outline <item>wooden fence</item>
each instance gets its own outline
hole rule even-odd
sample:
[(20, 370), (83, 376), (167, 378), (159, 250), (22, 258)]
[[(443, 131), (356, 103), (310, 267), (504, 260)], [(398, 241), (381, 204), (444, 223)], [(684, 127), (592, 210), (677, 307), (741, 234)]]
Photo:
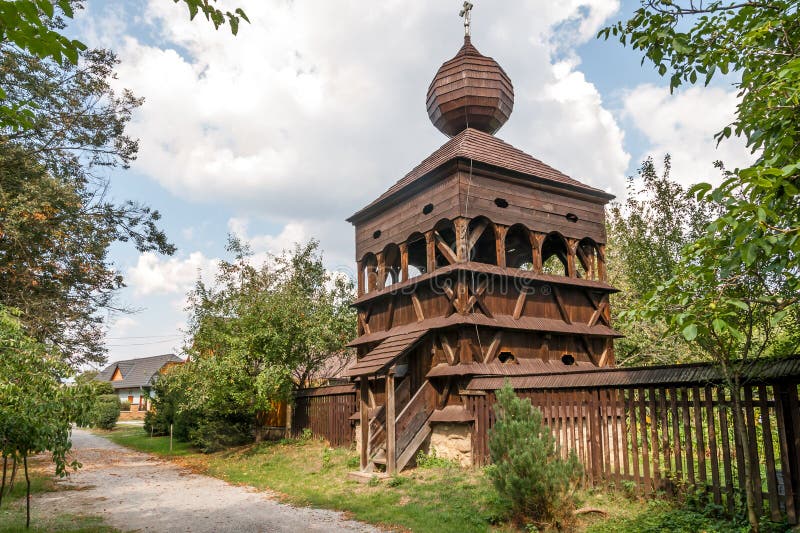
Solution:
[(309, 428), (314, 436), (326, 439), (333, 446), (349, 446), (353, 443), (354, 433), (350, 418), (358, 409), (354, 385), (343, 385), (299, 390), (295, 397), (295, 402), (292, 412), (292, 436), (300, 436), (305, 428)]
[[(659, 491), (673, 493), (687, 487), (694, 487), (706, 492), (710, 500), (732, 512), (742, 500), (745, 480), (744, 455), (735, 433), (739, 429), (733, 416), (731, 394), (714, 378), (711, 366), (694, 365), (657, 369), (595, 371), (584, 374), (511, 378), (518, 395), (528, 399), (542, 411), (544, 422), (551, 428), (564, 456), (573, 451), (584, 466), (586, 484), (597, 486), (632, 486), (646, 495)], [(756, 491), (756, 506), (775, 521), (785, 516), (792, 524), (797, 524), (800, 507), (800, 405), (798, 399), (799, 376), (752, 376), (740, 392), (752, 466), (751, 478)], [(469, 384), (466, 405), (475, 418), (473, 449), (477, 464), (489, 462), (488, 433), (494, 423), (495, 391), (504, 381), (497, 378), (475, 378)]]
[[(495, 392), (508, 379), (520, 397), (529, 398), (543, 413), (544, 422), (551, 428), (564, 455), (574, 452), (584, 466), (586, 485), (622, 488), (626, 486), (642, 494), (673, 493), (692, 487), (705, 491), (710, 500), (732, 512), (742, 504), (745, 476), (743, 451), (734, 434), (739, 429), (733, 416), (731, 392), (721, 386), (717, 372), (711, 365), (678, 365), (667, 367), (600, 369), (570, 373), (504, 377), (474, 377), (460, 392), (466, 407), (473, 416), (473, 458), (479, 466), (489, 461), (488, 434), (494, 423)], [(798, 524), (800, 508), (800, 357), (777, 361), (763, 361), (746, 370), (747, 380), (739, 392), (744, 410), (744, 422), (753, 468), (751, 474), (758, 507), (775, 521), (786, 517), (790, 524)], [(335, 446), (351, 446), (354, 436), (351, 416), (358, 411), (355, 387), (350, 385), (301, 390), (297, 393), (292, 419), (292, 432), (297, 437), (306, 427)]]

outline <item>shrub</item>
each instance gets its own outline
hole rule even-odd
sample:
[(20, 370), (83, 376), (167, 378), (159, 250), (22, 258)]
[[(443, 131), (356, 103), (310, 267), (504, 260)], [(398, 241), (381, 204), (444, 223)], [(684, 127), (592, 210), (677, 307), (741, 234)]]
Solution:
[(189, 431), (189, 441), (204, 453), (210, 453), (218, 451), (234, 446), (242, 445), (253, 441), (252, 422), (245, 416), (238, 420), (232, 417), (220, 418), (202, 418), (198, 420), (195, 428)]
[(91, 409), (90, 424), (94, 427), (110, 430), (114, 428), (120, 416), (120, 402), (117, 396), (112, 394), (103, 394), (96, 397), (92, 411)]
[(131, 405), (130, 401), (124, 400), (119, 402), (120, 411), (130, 411)]
[(531, 405), (530, 400), (518, 398), (507, 382), (497, 393), (497, 402), (495, 409), (497, 421), (489, 435), (489, 449), (493, 466), (486, 471), (501, 497), (508, 503), (514, 519), (520, 522), (533, 521), (534, 525), (564, 527), (572, 520), (575, 501), (573, 493), (576, 484), (582, 474), (582, 467), (573, 452), (566, 461), (561, 458), (554, 438), (548, 428), (542, 425), (542, 413)]

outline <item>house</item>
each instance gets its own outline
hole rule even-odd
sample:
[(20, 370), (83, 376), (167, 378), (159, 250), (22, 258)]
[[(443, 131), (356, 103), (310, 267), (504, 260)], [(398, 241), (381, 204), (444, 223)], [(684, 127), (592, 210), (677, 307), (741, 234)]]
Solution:
[(105, 381), (110, 383), (121, 401), (127, 401), (131, 407), (131, 411), (146, 411), (149, 406), (149, 402), (152, 392), (151, 387), (156, 377), (170, 367), (185, 362), (174, 354), (165, 354), (156, 356), (124, 360), (113, 363), (101, 371), (95, 379), (99, 381)]

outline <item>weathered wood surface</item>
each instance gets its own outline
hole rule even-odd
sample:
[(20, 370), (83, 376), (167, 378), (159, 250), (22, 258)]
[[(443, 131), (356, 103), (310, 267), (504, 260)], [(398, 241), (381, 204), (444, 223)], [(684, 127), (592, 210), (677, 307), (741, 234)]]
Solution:
[[(743, 448), (736, 438), (731, 394), (717, 384), (699, 382), (679, 385), (615, 386), (573, 389), (518, 389), (517, 393), (542, 411), (544, 423), (550, 427), (564, 455), (573, 450), (584, 465), (587, 484), (595, 486), (619, 486), (622, 481), (631, 482), (645, 495), (663, 491), (674, 494), (684, 482), (708, 493), (710, 500), (732, 512), (743, 495), (744, 482)], [(756, 508), (771, 519), (797, 524), (800, 495), (800, 406), (798, 390), (800, 379), (792, 378), (747, 383), (741, 390), (744, 423), (750, 451), (751, 479), (756, 490)], [(466, 408), (474, 417), (473, 452), (477, 465), (489, 462), (488, 435), (494, 424), (494, 390), (467, 390), (462, 396)]]

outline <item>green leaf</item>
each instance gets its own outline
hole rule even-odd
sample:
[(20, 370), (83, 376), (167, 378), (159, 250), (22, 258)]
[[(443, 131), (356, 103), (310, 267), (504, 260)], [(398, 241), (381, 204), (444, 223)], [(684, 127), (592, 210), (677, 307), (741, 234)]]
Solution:
[(682, 334), (685, 339), (690, 342), (696, 338), (698, 334), (698, 329), (696, 324), (690, 324), (682, 329)]

